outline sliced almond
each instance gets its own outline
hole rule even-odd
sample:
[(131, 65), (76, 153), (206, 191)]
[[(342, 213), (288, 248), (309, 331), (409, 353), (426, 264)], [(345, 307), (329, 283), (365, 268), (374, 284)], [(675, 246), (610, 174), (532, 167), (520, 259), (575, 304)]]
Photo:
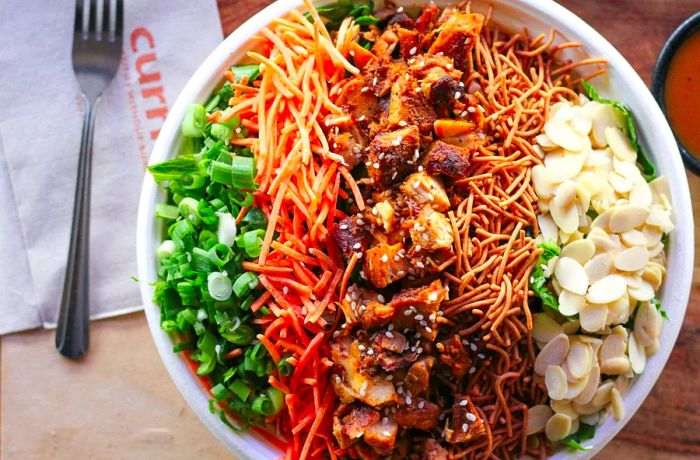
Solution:
[(627, 288), (627, 284), (626, 279), (619, 275), (613, 274), (605, 277), (597, 281), (591, 285), (586, 296), (588, 302), (596, 304), (606, 304), (615, 300), (623, 296)]
[(621, 129), (614, 127), (606, 127), (604, 131), (605, 137), (608, 144), (613, 153), (618, 159), (629, 162), (635, 162), (637, 156), (636, 152), (629, 139), (622, 131)]
[(582, 152), (578, 153), (568, 152), (562, 149), (547, 153), (544, 159), (544, 163), (547, 168), (549, 180), (556, 184), (558, 184), (575, 177), (579, 174), (584, 166), (586, 158), (586, 154)]
[(562, 324), (562, 328), (564, 333), (567, 334), (575, 334), (580, 328), (580, 322), (577, 318), (573, 320), (569, 320)]
[(594, 196), (599, 193), (601, 189), (605, 184), (605, 179), (598, 175), (592, 172), (588, 171), (583, 171), (575, 178), (576, 182), (580, 185), (586, 188), (590, 195)]
[(591, 102), (584, 109), (592, 117), (592, 127), (591, 136), (594, 146), (599, 147), (603, 147), (607, 146), (607, 140), (605, 134), (605, 129), (609, 127), (615, 127), (622, 128), (624, 125), (619, 112), (608, 104), (604, 104)]
[(649, 253), (645, 247), (639, 246), (635, 246), (622, 251), (615, 254), (614, 259), (614, 264), (617, 269), (623, 271), (637, 271), (643, 269), (649, 261)]
[(535, 139), (537, 143), (543, 150), (548, 151), (554, 150), (559, 148), (560, 146), (554, 143), (546, 134), (543, 133), (536, 136)]
[(644, 371), (646, 364), (646, 352), (644, 346), (639, 345), (636, 340), (634, 332), (629, 336), (628, 347), (628, 354), (632, 369), (636, 374), (640, 374)]
[(629, 247), (634, 246), (642, 246), (646, 247), (647, 243), (647, 240), (645, 236), (641, 231), (635, 229), (626, 232), (620, 233), (620, 237), (622, 242)]
[(547, 199), (553, 197), (557, 183), (555, 183), (549, 171), (551, 171), (543, 165), (535, 165), (532, 169), (531, 174), (531, 178), (535, 191), (539, 198), (543, 198)]
[(533, 315), (533, 329), (532, 334), (535, 339), (540, 342), (546, 343), (550, 341), (555, 337), (563, 333), (562, 328), (555, 320), (545, 313), (538, 313)]
[(610, 219), (609, 227), (612, 232), (617, 233), (627, 232), (640, 226), (646, 221), (649, 214), (649, 210), (642, 206), (629, 204), (615, 207)]
[(610, 393), (614, 386), (614, 381), (609, 380), (599, 386), (594, 395), (592, 402), (595, 406), (599, 407), (603, 407), (610, 402)]
[(573, 420), (578, 418), (578, 413), (574, 410), (572, 406), (571, 401), (565, 400), (550, 400), (550, 406), (554, 413), (560, 413), (564, 414), (568, 416)]
[(580, 135), (584, 136), (588, 136), (592, 128), (592, 119), (582, 114), (574, 117), (571, 121), (571, 125), (574, 131)]
[(596, 249), (595, 245), (590, 240), (582, 239), (570, 243), (563, 248), (561, 252), (561, 257), (570, 257), (577, 261), (579, 264), (583, 265), (591, 259), (595, 253)]
[(558, 441), (564, 439), (571, 432), (572, 420), (567, 415), (561, 414), (555, 414), (547, 421), (545, 428), (545, 434), (550, 441)]
[(641, 276), (643, 280), (650, 284), (654, 290), (658, 290), (660, 287), (663, 280), (663, 275), (661, 271), (655, 265), (650, 263), (645, 268)]
[(535, 372), (540, 375), (544, 376), (548, 366), (558, 366), (563, 363), (569, 350), (569, 338), (564, 334), (560, 334), (548, 342), (540, 351), (535, 360)]
[(628, 180), (617, 172), (614, 171), (609, 174), (608, 179), (611, 185), (615, 190), (617, 192), (621, 194), (627, 194), (632, 190), (634, 186), (633, 182)]
[(652, 205), (652, 193), (650, 187), (644, 179), (640, 177), (634, 183), (634, 185), (629, 195), (629, 203), (635, 205), (647, 207)]
[(624, 161), (614, 157), (612, 162), (614, 171), (615, 171), (633, 183), (638, 179), (642, 178), (641, 173), (639, 169), (634, 162), (630, 162)]
[(544, 132), (554, 143), (569, 151), (576, 152), (583, 150), (586, 145), (585, 137), (575, 132), (569, 124), (562, 120), (556, 117), (554, 117), (547, 121), (544, 126)]
[(574, 401), (579, 404), (586, 404), (591, 401), (600, 382), (600, 369), (597, 363), (592, 366), (586, 386), (577, 397), (576, 397)]
[(653, 287), (647, 282), (641, 279), (640, 278), (638, 285), (629, 287), (628, 292), (630, 296), (638, 301), (643, 302), (648, 301), (653, 299), (655, 294)]
[(581, 379), (590, 372), (592, 361), (592, 357), (591, 350), (589, 346), (579, 341), (576, 341), (571, 344), (569, 352), (566, 359), (569, 371), (576, 380)]
[(612, 256), (608, 253), (603, 253), (595, 256), (585, 264), (584, 268), (589, 279), (589, 283), (594, 283), (607, 276), (612, 272), (613, 263)]
[(560, 257), (554, 270), (554, 273), (560, 285), (565, 289), (573, 293), (581, 295), (585, 294), (588, 287), (588, 276), (582, 265), (571, 257)]
[(604, 328), (607, 319), (608, 309), (607, 305), (602, 304), (588, 304), (579, 312), (579, 319), (583, 330), (590, 332), (597, 332)]
[(625, 374), (630, 368), (630, 363), (629, 359), (625, 356), (621, 356), (606, 360), (601, 362), (600, 367), (602, 373), (608, 375), (618, 375)]
[(557, 243), (558, 237), (558, 228), (550, 215), (541, 215), (543, 214), (537, 216), (539, 228), (544, 240), (552, 242)]
[[(599, 353), (599, 358), (601, 362), (611, 359), (624, 356), (627, 344), (625, 339), (619, 335), (615, 334), (609, 334), (604, 340)], [(601, 370), (605, 373), (602, 367)]]
[(544, 430), (547, 422), (553, 414), (552, 408), (545, 404), (541, 404), (528, 408), (527, 415), (528, 422), (526, 431), (528, 436), (538, 433)]
[(545, 375), (545, 384), (550, 398), (554, 400), (560, 400), (565, 398), (568, 388), (568, 384), (566, 375), (561, 366), (550, 365), (546, 368)]
[(614, 418), (615, 416), (616, 421), (620, 421), (624, 416), (624, 407), (621, 394), (615, 387), (611, 391), (611, 405), (613, 412)]
[(587, 385), (589, 377), (589, 375), (587, 372), (582, 378), (573, 382), (568, 382), (568, 386), (567, 391), (564, 397), (566, 400), (570, 400), (574, 399), (584, 390)]
[(639, 307), (635, 317), (634, 330), (636, 337), (637, 344), (644, 346), (649, 346), (653, 344), (655, 339), (659, 337), (661, 329), (661, 325), (660, 316), (653, 305), (649, 302), (642, 302)]
[(579, 313), (585, 304), (585, 297), (582, 295), (573, 293), (567, 290), (562, 290), (560, 294), (558, 299), (559, 303), (559, 311), (562, 315), (569, 316), (573, 316)]

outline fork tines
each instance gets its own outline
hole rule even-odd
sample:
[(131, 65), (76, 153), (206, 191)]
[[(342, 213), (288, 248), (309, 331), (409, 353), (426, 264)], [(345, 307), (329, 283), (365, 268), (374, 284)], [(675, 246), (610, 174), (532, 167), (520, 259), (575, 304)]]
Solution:
[(109, 41), (114, 41), (117, 35), (120, 35), (123, 27), (123, 0), (76, 0), (76, 11), (74, 28), (75, 32), (81, 34), (82, 38), (87, 39), (91, 33), (95, 34), (94, 38), (98, 41), (102, 39), (103, 34), (107, 35)]

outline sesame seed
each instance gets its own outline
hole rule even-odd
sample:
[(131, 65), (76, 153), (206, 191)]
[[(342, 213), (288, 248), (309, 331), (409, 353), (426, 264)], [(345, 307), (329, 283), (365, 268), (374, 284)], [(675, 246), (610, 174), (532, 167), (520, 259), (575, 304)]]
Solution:
[(335, 381), (338, 383), (342, 382), (341, 381), (341, 380), (340, 376), (336, 375), (335, 377)]
[(471, 422), (473, 422), (477, 420), (477, 417), (473, 414), (469, 412), (469, 413), (466, 414), (466, 418)]
[(416, 349), (416, 353), (418, 354), (422, 354), (424, 350), (423, 349), (422, 347), (417, 347)]
[(422, 247), (421, 245), (415, 245), (414, 249), (416, 250), (414, 251), (419, 251), (423, 248)]
[(476, 344), (473, 343), (471, 344), (470, 345), (471, 350), (475, 352), (479, 348), (477, 348)]
[(381, 258), (381, 261), (385, 263), (388, 262), (389, 259), (388, 255), (384, 254)]
[(378, 82), (378, 78), (376, 75), (373, 79), (372, 84), (374, 86), (376, 86)]
[(403, 388), (399, 386), (396, 390), (397, 394), (403, 394)]
[(394, 325), (393, 324), (389, 324), (389, 326), (387, 328), (388, 331), (390, 331), (394, 329)]
[(399, 262), (401, 259), (399, 255), (395, 255), (397, 256), (394, 256), (393, 260), (396, 262)]
[(419, 261), (417, 263), (416, 261), (416, 266), (421, 269), (425, 268), (425, 266), (423, 262)]
[(406, 316), (410, 316), (412, 313), (413, 312), (409, 309), (408, 309), (404, 311), (404, 315)]
[(419, 166), (417, 167), (419, 168), (417, 168), (419, 172), (423, 171), (424, 169), (425, 168), (421, 165)]
[(471, 367), (469, 370), (469, 374), (471, 374), (475, 373), (477, 369), (475, 368), (477, 367)]
[(368, 87), (362, 87), (360, 91), (363, 93), (368, 91), (371, 89)]
[(380, 168), (380, 164), (377, 162), (376, 161), (373, 165), (373, 166), (375, 169), (379, 169)]
[(353, 245), (353, 249), (359, 249), (361, 248), (361, 244), (360, 243), (356, 243)]
[(415, 55), (417, 51), (417, 49), (415, 46), (413, 47), (409, 50), (409, 54), (411, 55)]
[(340, 335), (340, 331), (334, 331), (333, 336), (334, 338), (338, 338)]
[(408, 125), (408, 123), (404, 120), (400, 120), (398, 123), (399, 126), (404, 127)]
[(394, 375), (387, 375), (385, 378), (385, 380), (390, 381), (392, 381), (394, 377), (392, 376)]
[(360, 218), (359, 217), (356, 221), (357, 225), (361, 225), (360, 226), (364, 225), (364, 221)]
[(287, 295), (289, 291), (289, 288), (286, 286), (284, 286), (282, 290), (285, 295)]
[(371, 356), (374, 355), (374, 351), (373, 349), (369, 349), (368, 351), (367, 349), (367, 354)]
[(384, 334), (389, 338), (393, 338), (394, 336), (392, 332), (388, 331)]
[(387, 437), (391, 435), (390, 431), (386, 430), (382, 432), (383, 436)]
[(412, 400), (410, 396), (407, 396), (405, 400), (408, 405), (412, 404)]
[(383, 295), (379, 294), (377, 297), (377, 300), (382, 303), (386, 302), (385, 301), (385, 299)]
[(414, 189), (418, 189), (420, 186), (420, 182), (416, 180), (415, 182), (414, 180), (413, 187)]
[(383, 424), (387, 424), (388, 423), (388, 419), (387, 417), (383, 417), (382, 422)]
[(383, 152), (379, 154), (378, 157), (379, 160), (383, 160), (385, 156), (385, 153)]
[(415, 320), (418, 321), (420, 321), (424, 319), (424, 316), (421, 314), (419, 314), (415, 316)]
[(359, 343), (358, 348), (360, 351), (364, 351), (366, 349), (365, 345), (361, 344), (360, 345)]
[(482, 353), (480, 353), (478, 354), (477, 355), (478, 358), (483, 360), (484, 359), (487, 357)]
[(419, 86), (415, 88), (415, 92), (421, 92), (421, 88)]
[(469, 113), (473, 113), (476, 112), (476, 108), (472, 106), (469, 106), (467, 109), (467, 110)]
[(462, 426), (462, 431), (467, 432), (468, 428), (468, 424), (467, 423), (463, 423)]
[(461, 401), (460, 401), (459, 405), (465, 407), (463, 406), (467, 406), (468, 402), (466, 399)]
[(425, 61), (421, 61), (419, 64), (420, 69), (421, 68), (425, 67), (426, 64)]
[(431, 332), (432, 334), (432, 328), (431, 328), (427, 326), (425, 328), (426, 332), (430, 334)]
[(402, 13), (404, 11), (404, 7), (402, 6), (401, 6), (396, 9), (396, 13)]
[(455, 99), (459, 99), (461, 97), (461, 93), (460, 91), (456, 91), (454, 97)]
[(425, 405), (424, 401), (420, 401), (418, 404), (418, 408), (421, 409), (423, 409)]

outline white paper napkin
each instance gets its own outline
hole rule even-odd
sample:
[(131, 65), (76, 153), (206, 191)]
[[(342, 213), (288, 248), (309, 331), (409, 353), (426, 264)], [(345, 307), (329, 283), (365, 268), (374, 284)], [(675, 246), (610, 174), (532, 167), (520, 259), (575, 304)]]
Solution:
[[(39, 1), (5, 0), (0, 3), (0, 270), (0, 334), (41, 326), (54, 327), (57, 319), (66, 262), (82, 122), (82, 108), (71, 62), (74, 1)], [(103, 96), (97, 115), (93, 156), (91, 227), (91, 316), (96, 319), (141, 309), (138, 287), (131, 277), (136, 274), (135, 253), (135, 228), (138, 200), (146, 162), (156, 135), (170, 106), (192, 73), (223, 37), (216, 0), (127, 0), (125, 7), (124, 54), (119, 72)]]

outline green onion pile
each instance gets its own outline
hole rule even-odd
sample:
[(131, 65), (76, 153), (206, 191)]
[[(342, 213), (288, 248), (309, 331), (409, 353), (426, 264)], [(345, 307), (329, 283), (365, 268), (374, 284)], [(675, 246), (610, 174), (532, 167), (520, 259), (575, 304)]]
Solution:
[[(233, 91), (227, 81), (204, 105), (191, 103), (182, 123), (182, 133), (185, 145), (178, 157), (148, 167), (155, 180), (163, 185), (168, 194), (168, 201), (156, 206), (156, 216), (167, 223), (167, 237), (156, 251), (160, 263), (159, 280), (155, 285), (154, 301), (161, 307), (161, 327), (178, 338), (173, 352), (188, 351), (191, 359), (199, 364), (197, 374), (210, 381), (212, 398), (210, 405), (211, 412), (217, 412), (225, 423), (235, 429), (243, 429), (277, 413), (283, 406), (283, 394), (268, 384), (268, 376), (276, 368), (266, 349), (256, 338), (258, 332), (252, 320), (269, 312), (265, 306), (254, 314), (250, 307), (262, 293), (257, 275), (242, 269), (242, 262), (258, 258), (267, 223), (266, 215), (259, 209), (252, 207), (256, 164), (250, 149), (235, 147), (229, 143), (233, 137), (247, 138), (247, 131), (236, 116), (224, 123), (207, 122), (209, 113), (226, 109)], [(232, 71), (238, 81), (245, 74), (251, 83), (259, 76), (258, 65), (233, 66)], [(236, 218), (245, 206), (249, 209), (237, 225)], [(226, 415), (236, 414), (235, 420)]]

